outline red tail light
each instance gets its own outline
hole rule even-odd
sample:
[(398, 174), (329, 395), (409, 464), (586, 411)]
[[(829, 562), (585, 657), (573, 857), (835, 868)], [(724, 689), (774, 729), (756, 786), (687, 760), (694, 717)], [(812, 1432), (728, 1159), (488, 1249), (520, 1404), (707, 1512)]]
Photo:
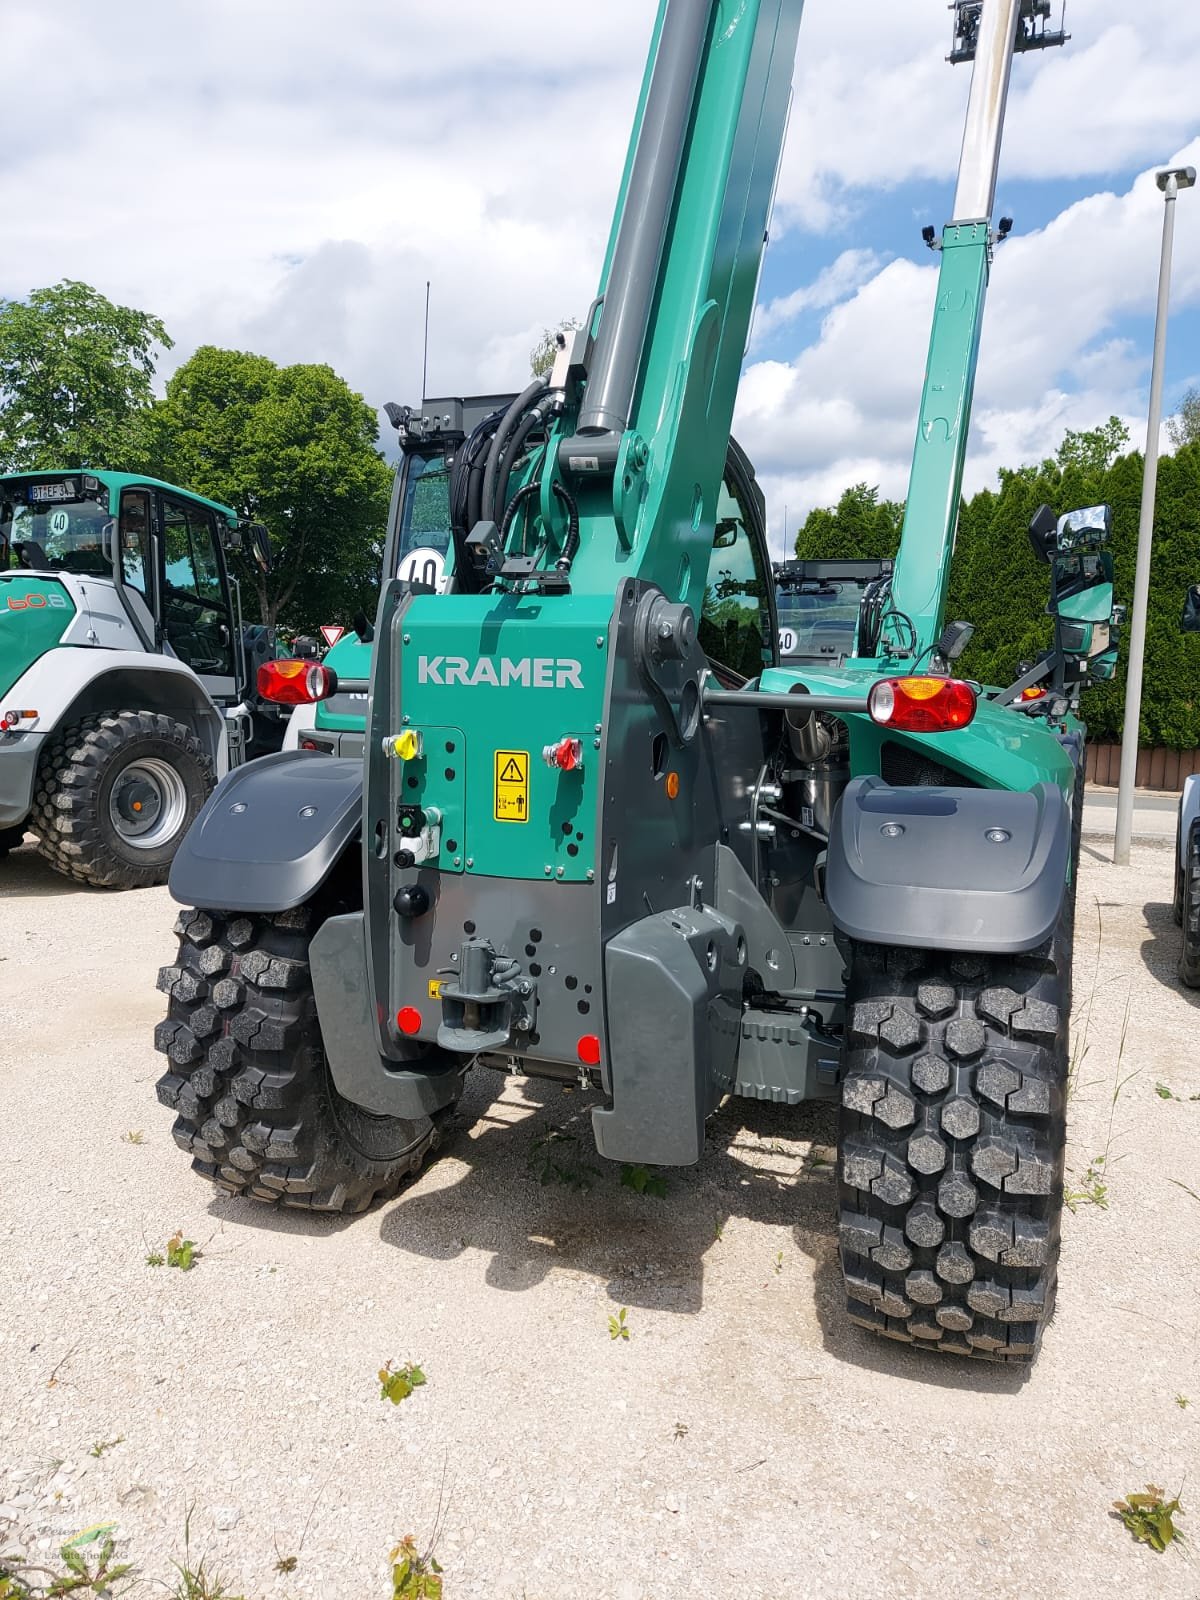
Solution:
[(874, 684), (868, 696), (868, 710), (873, 721), (882, 726), (908, 732), (933, 733), (965, 728), (974, 718), (977, 702), (975, 690), (965, 681), (935, 676), (916, 676), (881, 680)]
[(585, 1035), (580, 1037), (577, 1043), (577, 1052), (580, 1062), (588, 1066), (595, 1066), (599, 1065), (601, 1054), (600, 1039), (594, 1035)]
[(270, 660), (258, 668), (257, 690), (261, 697), (274, 703), (289, 705), (316, 703), (333, 695), (337, 689), (337, 675), (330, 669), (318, 663), (297, 659)]
[(421, 1014), (417, 1008), (410, 1006), (405, 1006), (397, 1012), (397, 1024), (401, 1032), (410, 1036), (419, 1032), (422, 1024)]

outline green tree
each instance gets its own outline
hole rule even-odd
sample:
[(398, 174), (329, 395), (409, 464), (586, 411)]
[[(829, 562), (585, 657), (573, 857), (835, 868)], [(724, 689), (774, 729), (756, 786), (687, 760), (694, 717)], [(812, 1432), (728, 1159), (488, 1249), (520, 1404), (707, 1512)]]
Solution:
[(1167, 431), (1173, 449), (1178, 452), (1190, 444), (1200, 443), (1200, 388), (1191, 387), (1183, 395), (1179, 409), (1167, 422)]
[(156, 350), (173, 346), (161, 320), (148, 313), (115, 304), (86, 283), (68, 280), (32, 292), (26, 300), (0, 300), (0, 469), (12, 471), (88, 466), (142, 471), (147, 458), (146, 422), (152, 408)]
[(278, 366), (265, 356), (204, 346), (172, 376), (153, 423), (159, 471), (163, 476), (232, 506), (244, 518), (263, 522), (271, 534), (274, 568), (266, 577), (242, 557), (235, 563), (243, 584), (256, 591), (261, 621), (307, 631), (335, 619), (348, 620), (358, 608), (374, 612), (392, 475), (376, 447), (378, 428), (374, 410), (326, 365)]
[(797, 534), (794, 551), (798, 559), (894, 558), (898, 547), (904, 512), (904, 502), (880, 500), (878, 488), (859, 483), (844, 491), (835, 509), (818, 508), (811, 511)]
[(1094, 429), (1081, 431), (1067, 430), (1056, 454), (1057, 464), (1064, 470), (1071, 466), (1077, 466), (1086, 471), (1103, 471), (1109, 467), (1129, 442), (1129, 433), (1123, 422), (1112, 414), (1106, 423)]
[(570, 317), (562, 321), (554, 328), (545, 328), (541, 337), (529, 353), (531, 377), (538, 378), (549, 378), (557, 353), (559, 337), (571, 334), (580, 327), (578, 318)]

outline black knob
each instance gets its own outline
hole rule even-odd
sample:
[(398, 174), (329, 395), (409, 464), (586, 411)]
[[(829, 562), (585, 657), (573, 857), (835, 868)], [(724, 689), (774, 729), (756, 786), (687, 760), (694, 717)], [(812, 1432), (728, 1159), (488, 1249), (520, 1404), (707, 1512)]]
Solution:
[(431, 899), (429, 891), (422, 884), (407, 884), (398, 889), (393, 900), (394, 909), (399, 916), (407, 918), (419, 917), (430, 909)]
[(414, 852), (404, 847), (396, 852), (393, 859), (394, 865), (398, 868), (405, 869), (410, 868), (416, 864)]

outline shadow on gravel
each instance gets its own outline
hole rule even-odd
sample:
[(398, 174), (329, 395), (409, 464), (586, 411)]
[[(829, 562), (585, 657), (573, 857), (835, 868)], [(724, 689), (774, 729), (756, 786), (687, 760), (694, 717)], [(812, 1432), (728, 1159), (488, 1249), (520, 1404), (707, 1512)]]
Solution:
[(97, 890), (68, 878), (55, 871), (39, 853), (32, 840), (0, 858), (0, 899), (58, 897), (108, 893), (110, 891)]
[[(543, 1284), (554, 1272), (602, 1278), (614, 1304), (684, 1315), (697, 1315), (703, 1308), (705, 1264), (710, 1252), (749, 1249), (736, 1230), (739, 1220), (790, 1229), (795, 1248), (813, 1261), (815, 1308), (824, 1348), (835, 1359), (886, 1377), (949, 1389), (1003, 1395), (1018, 1392), (1026, 1370), (930, 1354), (868, 1334), (847, 1320), (837, 1249), (835, 1151), (837, 1106), (817, 1102), (790, 1108), (733, 1100), (710, 1120), (704, 1157), (696, 1168), (662, 1170), (669, 1186), (664, 1198), (622, 1186), (620, 1167), (595, 1155), (590, 1126), (590, 1098), (538, 1080), (504, 1080), (477, 1068), (447, 1134), (444, 1162), (376, 1214), (380, 1239), (398, 1251), (436, 1261), (456, 1260), (469, 1250), (486, 1253), (485, 1282), (505, 1292), (522, 1292)], [(213, 1196), (209, 1212), (226, 1224), (311, 1236), (315, 1245), (349, 1227), (372, 1227), (369, 1216), (343, 1218), (270, 1208), (227, 1196)], [(543, 1183), (541, 1161), (550, 1149), (563, 1171), (591, 1184), (585, 1191), (553, 1176)], [(552, 1146), (538, 1143), (551, 1131), (559, 1136)], [(451, 1178), (452, 1161), (466, 1170)]]
[(1150, 975), (1183, 996), (1195, 1006), (1200, 1006), (1200, 991), (1189, 989), (1180, 983), (1177, 974), (1177, 964), (1180, 954), (1182, 933), (1173, 916), (1172, 906), (1168, 903), (1148, 902), (1142, 907), (1149, 935), (1140, 946), (1141, 957)]

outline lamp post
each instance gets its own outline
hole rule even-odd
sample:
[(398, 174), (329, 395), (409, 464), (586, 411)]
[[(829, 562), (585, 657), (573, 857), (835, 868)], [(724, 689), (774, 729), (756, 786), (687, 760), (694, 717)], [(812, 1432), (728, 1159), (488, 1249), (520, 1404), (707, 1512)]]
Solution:
[(1179, 191), (1195, 185), (1196, 169), (1190, 167), (1158, 171), (1155, 182), (1164, 195), (1164, 217), (1142, 494), (1129, 642), (1125, 707), (1115, 829), (1113, 862), (1118, 866), (1129, 865), (1133, 798), (1138, 750), (1146, 623), (1156, 491), (1163, 378), (1176, 200)]

